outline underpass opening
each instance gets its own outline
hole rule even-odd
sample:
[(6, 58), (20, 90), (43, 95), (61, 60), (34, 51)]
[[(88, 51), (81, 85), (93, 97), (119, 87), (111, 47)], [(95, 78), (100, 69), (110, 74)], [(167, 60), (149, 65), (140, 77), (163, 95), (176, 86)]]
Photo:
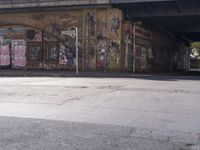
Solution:
[[(200, 6), (200, 1), (194, 0), (189, 1), (185, 0), (170, 0), (172, 1), (164, 0), (153, 1), (155, 0), (140, 1), (128, 0), (129, 1), (115, 0), (111, 0), (114, 6), (123, 10), (125, 19), (131, 21), (135, 25), (140, 22), (139, 26), (152, 32), (152, 39), (150, 44), (152, 49), (152, 66), (150, 70), (159, 71), (173, 71), (180, 70), (189, 71), (191, 67), (191, 56), (190, 58), (191, 51), (190, 44), (196, 41), (200, 41), (200, 35), (199, 37), (200, 29), (200, 22), (199, 20), (200, 14), (199, 10)], [(148, 62), (146, 66), (151, 66)], [(138, 53), (136, 48), (133, 50)], [(137, 60), (135, 65), (139, 64)], [(144, 48), (144, 45), (140, 46)], [(140, 61), (142, 62), (143, 57)], [(143, 52), (140, 50), (141, 54)]]
[(200, 71), (200, 42), (193, 42), (191, 45), (190, 61), (190, 71)]
[(68, 55), (74, 58), (75, 56), (75, 48), (71, 47), (67, 54), (62, 51), (70, 47), (64, 42), (71, 42), (72, 46), (75, 41), (75, 39), (66, 35), (62, 35), (59, 31), (58, 34), (56, 31), (52, 32), (49, 29), (47, 25), (45, 29), (41, 26), (40, 27), (35, 27), (31, 25), (32, 24), (23, 26), (23, 22), (20, 22), (9, 25), (2, 25), (0, 28), (0, 65), (1, 69), (56, 69), (54, 70), (65, 68), (69, 68), (69, 64), (67, 67), (65, 63), (71, 64), (70, 67), (73, 68), (75, 59), (69, 59)]

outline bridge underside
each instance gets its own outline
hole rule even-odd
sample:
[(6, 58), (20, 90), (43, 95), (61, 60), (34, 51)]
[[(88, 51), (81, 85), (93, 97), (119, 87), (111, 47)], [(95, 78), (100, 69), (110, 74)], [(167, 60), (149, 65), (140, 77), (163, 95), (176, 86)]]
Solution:
[(141, 21), (144, 23), (142, 24), (147, 24), (158, 27), (161, 27), (170, 32), (171, 32), (177, 36), (189, 41), (200, 41), (200, 1), (198, 0), (111, 0), (112, 4), (119, 8), (123, 9), (126, 14), (126, 18), (132, 20), (137, 21)]

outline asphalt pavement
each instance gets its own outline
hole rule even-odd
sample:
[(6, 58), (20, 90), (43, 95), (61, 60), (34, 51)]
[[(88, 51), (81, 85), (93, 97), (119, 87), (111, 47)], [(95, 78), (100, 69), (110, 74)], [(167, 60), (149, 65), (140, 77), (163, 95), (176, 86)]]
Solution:
[(4, 150), (61, 150), (59, 149), (74, 150), (108, 150), (166, 150), (199, 150), (200, 140), (200, 76), (191, 76), (142, 74), (131, 74), (124, 76), (114, 75), (102, 76), (98, 74), (94, 76), (84, 76), (80, 77), (68, 76), (63, 77), (54, 75), (50, 77), (46, 76), (23, 76), (13, 77), (4, 76), (0, 77), (0, 149)]

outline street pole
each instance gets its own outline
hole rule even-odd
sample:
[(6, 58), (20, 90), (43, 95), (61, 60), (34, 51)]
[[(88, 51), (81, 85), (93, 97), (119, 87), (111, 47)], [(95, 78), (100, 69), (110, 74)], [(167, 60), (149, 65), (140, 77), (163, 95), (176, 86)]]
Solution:
[(78, 47), (78, 28), (77, 27), (75, 28), (76, 32), (76, 75), (79, 75), (79, 64), (78, 61), (79, 63), (78, 56), (78, 50), (79, 52)]
[(135, 73), (136, 69), (136, 34), (135, 36), (136, 32), (135, 34), (136, 30), (136, 23), (132, 24), (134, 25), (133, 28), (133, 33), (134, 31), (133, 38), (133, 73)]

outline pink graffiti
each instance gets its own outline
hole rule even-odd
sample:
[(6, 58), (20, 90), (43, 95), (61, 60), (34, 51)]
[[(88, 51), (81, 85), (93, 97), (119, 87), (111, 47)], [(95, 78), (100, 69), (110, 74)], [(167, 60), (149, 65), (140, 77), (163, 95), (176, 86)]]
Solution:
[(5, 46), (0, 46), (0, 65), (3, 66), (9, 66), (10, 64), (9, 48), (9, 46), (7, 45), (3, 45)]

